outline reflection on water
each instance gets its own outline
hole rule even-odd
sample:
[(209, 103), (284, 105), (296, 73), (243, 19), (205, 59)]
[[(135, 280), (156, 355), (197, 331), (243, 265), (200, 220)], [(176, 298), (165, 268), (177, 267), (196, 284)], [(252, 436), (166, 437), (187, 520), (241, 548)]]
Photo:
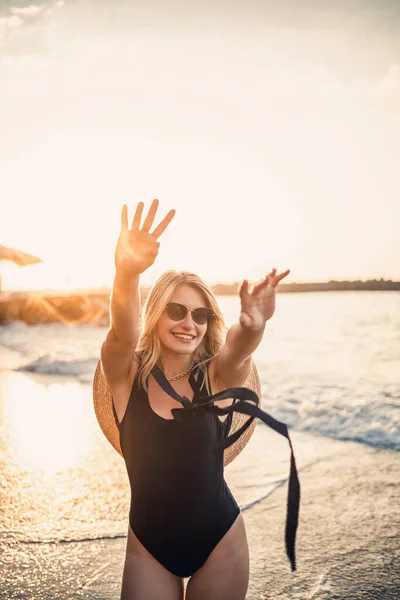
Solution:
[(49, 476), (60, 470), (76, 467), (81, 459), (89, 454), (91, 441), (88, 433), (89, 408), (84, 401), (84, 391), (80, 385), (72, 383), (68, 386), (58, 383), (51, 383), (47, 386), (34, 382), (30, 377), (7, 377), (2, 392), (3, 421), (5, 428), (9, 433), (8, 445), (14, 460), (21, 470), (28, 469), (39, 469)]
[(0, 454), (2, 466), (2, 475), (0, 486), (0, 504), (2, 511), (0, 527), (0, 540), (16, 540), (25, 541), (81, 539), (106, 536), (126, 535), (129, 504), (129, 485), (123, 460), (107, 441), (100, 429), (94, 414), (90, 385), (82, 386), (71, 380), (60, 383), (49, 376), (30, 376), (13, 372), (0, 372)]

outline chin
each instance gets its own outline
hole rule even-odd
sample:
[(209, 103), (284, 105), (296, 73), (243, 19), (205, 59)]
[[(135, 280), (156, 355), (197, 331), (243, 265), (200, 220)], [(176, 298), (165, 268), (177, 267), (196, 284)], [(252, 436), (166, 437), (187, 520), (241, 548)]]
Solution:
[[(160, 339), (162, 345), (169, 350), (175, 352), (179, 354), (193, 354), (196, 350), (200, 343), (197, 339), (190, 343), (183, 343), (178, 340), (174, 338), (174, 340), (168, 339), (166, 343)], [(170, 336), (167, 337), (170, 338)]]
[(189, 345), (186, 347), (182, 345), (174, 345), (170, 344), (172, 345), (168, 345), (168, 348), (173, 351), (180, 354), (193, 354), (197, 348), (197, 344), (193, 344)]

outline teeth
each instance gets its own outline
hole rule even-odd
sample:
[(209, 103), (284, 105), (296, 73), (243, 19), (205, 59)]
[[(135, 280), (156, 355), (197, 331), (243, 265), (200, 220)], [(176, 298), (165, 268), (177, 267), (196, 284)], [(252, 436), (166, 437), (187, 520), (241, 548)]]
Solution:
[(186, 335), (180, 334), (172, 334), (176, 337), (184, 339), (192, 339), (195, 337), (193, 336)]

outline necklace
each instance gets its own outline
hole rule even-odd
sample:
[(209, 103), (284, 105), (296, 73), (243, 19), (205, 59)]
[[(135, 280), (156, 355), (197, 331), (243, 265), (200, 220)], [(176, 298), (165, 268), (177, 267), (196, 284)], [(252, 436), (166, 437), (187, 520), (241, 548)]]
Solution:
[(167, 380), (170, 381), (178, 379), (184, 376), (188, 373), (189, 373), (192, 368), (193, 364), (193, 361), (191, 365), (187, 370), (175, 376), (170, 377), (166, 377)]

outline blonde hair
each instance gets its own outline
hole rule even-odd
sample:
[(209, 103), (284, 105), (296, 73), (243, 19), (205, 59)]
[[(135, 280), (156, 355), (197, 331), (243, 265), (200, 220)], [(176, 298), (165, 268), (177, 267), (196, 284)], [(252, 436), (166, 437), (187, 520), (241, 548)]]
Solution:
[(206, 283), (196, 274), (186, 271), (168, 270), (159, 276), (149, 293), (143, 307), (139, 338), (136, 350), (140, 363), (137, 373), (138, 383), (148, 392), (147, 379), (153, 367), (159, 359), (161, 351), (161, 344), (156, 329), (156, 325), (162, 314), (175, 289), (182, 284), (188, 285), (200, 292), (205, 300), (206, 306), (212, 309), (215, 316), (209, 321), (205, 335), (193, 354), (193, 364), (203, 372), (207, 393), (211, 395), (206, 374), (206, 365), (218, 352), (225, 340), (226, 328), (223, 317), (213, 293)]

